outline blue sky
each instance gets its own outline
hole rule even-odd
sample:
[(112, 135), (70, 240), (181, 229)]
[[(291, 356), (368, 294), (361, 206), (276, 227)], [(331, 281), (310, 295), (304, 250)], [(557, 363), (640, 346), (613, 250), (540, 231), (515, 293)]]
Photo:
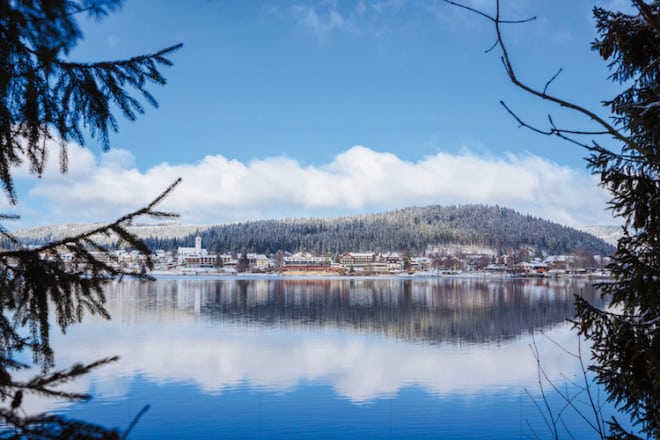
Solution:
[[(487, 21), (439, 1), (395, 0), (367, 1), (222, 1), (126, 0), (122, 9), (100, 22), (83, 22), (84, 39), (70, 56), (78, 60), (120, 59), (182, 42), (185, 47), (171, 56), (175, 66), (165, 71), (169, 84), (152, 90), (161, 106), (149, 109), (136, 122), (120, 121), (120, 132), (111, 137), (112, 151), (105, 153), (91, 140), (84, 150), (72, 144), (70, 173), (58, 175), (56, 159), (41, 180), (30, 177), (24, 169), (16, 170), (20, 204), (3, 210), (20, 214), (23, 219), (10, 225), (10, 229), (41, 224), (108, 220), (143, 205), (180, 175), (185, 181), (162, 207), (179, 212), (183, 223), (208, 223), (301, 216), (358, 214), (415, 205), (481, 203), (498, 204), (571, 225), (614, 223), (605, 206), (607, 195), (585, 168), (585, 151), (557, 140), (540, 136), (519, 127), (498, 103), (501, 98), (532, 122), (543, 124), (548, 112), (570, 127), (590, 127), (584, 119), (543, 104), (515, 89), (508, 81), (497, 52), (483, 53), (494, 41), (494, 30)], [(539, 17), (533, 23), (507, 26), (505, 37), (521, 78), (541, 87), (561, 66), (564, 70), (550, 90), (602, 113), (600, 102), (617, 93), (603, 61), (588, 46), (595, 36), (591, 12), (594, 2), (579, 0), (502, 0), (503, 13), (512, 18)], [(469, 4), (492, 12), (494, 0), (469, 0)], [(626, 5), (625, 1), (598, 2), (615, 9)]]

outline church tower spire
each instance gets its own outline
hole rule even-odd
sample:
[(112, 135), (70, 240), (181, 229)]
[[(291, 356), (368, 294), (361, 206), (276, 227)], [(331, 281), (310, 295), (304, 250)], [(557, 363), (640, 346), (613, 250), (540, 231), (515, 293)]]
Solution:
[(197, 234), (195, 240), (195, 251), (197, 254), (201, 254), (202, 244), (202, 239), (199, 233), (199, 230), (197, 230)]

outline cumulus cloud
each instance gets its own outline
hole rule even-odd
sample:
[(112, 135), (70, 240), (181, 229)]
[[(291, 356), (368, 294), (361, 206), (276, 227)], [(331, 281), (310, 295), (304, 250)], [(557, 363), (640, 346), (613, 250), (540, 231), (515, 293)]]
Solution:
[(597, 186), (597, 179), (585, 172), (572, 169), (533, 155), (508, 155), (504, 157), (491, 157), (465, 152), (454, 154), (441, 152), (417, 161), (407, 161), (391, 153), (375, 151), (363, 146), (355, 146), (339, 154), (329, 163), (308, 167), (288, 157), (268, 157), (246, 163), (220, 155), (207, 156), (198, 162), (178, 165), (162, 163), (144, 171), (137, 170), (130, 152), (116, 149), (96, 160), (90, 151), (77, 147), (71, 153), (72, 163), (70, 174), (60, 175), (56, 166), (48, 168), (42, 179), (35, 181), (29, 196), (44, 199), (52, 218), (61, 222), (106, 220), (139, 207), (148, 202), (178, 177), (184, 181), (163, 203), (162, 208), (180, 213), (182, 222), (201, 223), (221, 223), (231, 221), (304, 216), (323, 216), (381, 211), (415, 205), (440, 204), (497, 204), (569, 225), (612, 223), (611, 214), (605, 210), (608, 194)]
[[(87, 149), (75, 143), (67, 143), (65, 147), (67, 162), (67, 173), (69, 177), (77, 177), (94, 171), (96, 159), (92, 153)], [(47, 150), (43, 176), (54, 177), (60, 175), (60, 156), (62, 151), (60, 142), (52, 140), (46, 140), (46, 150)], [(34, 175), (30, 170), (29, 160), (24, 159), (21, 165), (13, 169), (13, 177), (19, 179), (33, 177)], [(111, 156), (116, 153), (107, 153)]]

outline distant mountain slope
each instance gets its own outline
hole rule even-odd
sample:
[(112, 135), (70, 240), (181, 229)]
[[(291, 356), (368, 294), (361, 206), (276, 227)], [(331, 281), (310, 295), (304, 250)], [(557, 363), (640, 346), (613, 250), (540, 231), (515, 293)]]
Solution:
[[(425, 207), (413, 207), (382, 213), (336, 218), (309, 218), (255, 221), (222, 225), (189, 225), (177, 223), (158, 225), (139, 225), (130, 227), (131, 231), (144, 238), (153, 249), (173, 250), (180, 246), (191, 246), (198, 231), (202, 237), (204, 246), (213, 252), (228, 251), (274, 252), (280, 249), (291, 251), (306, 250), (321, 254), (334, 254), (349, 251), (410, 251), (420, 254), (439, 246), (453, 246), (460, 245), (472, 248), (487, 248), (499, 252), (527, 246), (552, 254), (569, 253), (579, 248), (603, 255), (610, 255), (615, 248), (590, 234), (498, 206), (471, 205), (446, 207), (434, 205)], [(14, 234), (27, 243), (41, 243), (92, 229), (94, 225), (57, 225), (18, 231)]]
[[(31, 228), (20, 230), (13, 232), (14, 236), (29, 243), (44, 243), (50, 241), (57, 240), (80, 234), (95, 228), (101, 224), (64, 224), (62, 225), (50, 225)], [(210, 227), (209, 225), (192, 225), (180, 223), (168, 223), (164, 224), (146, 224), (129, 226), (127, 229), (141, 238), (150, 238), (157, 237), (161, 239), (171, 239), (184, 238)], [(100, 241), (107, 244), (113, 243), (115, 239), (102, 237)]]
[[(204, 245), (214, 251), (242, 251), (273, 252), (279, 249), (291, 251), (306, 250), (322, 254), (334, 254), (349, 251), (396, 251), (409, 250), (419, 254), (439, 245), (467, 245), (490, 248), (500, 251), (528, 246), (552, 254), (568, 253), (580, 248), (603, 255), (610, 255), (615, 248), (600, 239), (581, 231), (527, 215), (503, 207), (476, 205), (446, 207), (434, 205), (425, 207), (412, 207), (389, 212), (331, 219), (318, 218), (256, 221), (211, 227), (201, 233)], [(192, 243), (192, 237), (185, 242)]]
[(585, 226), (578, 228), (582, 231), (586, 232), (595, 236), (616, 247), (618, 240), (622, 235), (622, 226)]

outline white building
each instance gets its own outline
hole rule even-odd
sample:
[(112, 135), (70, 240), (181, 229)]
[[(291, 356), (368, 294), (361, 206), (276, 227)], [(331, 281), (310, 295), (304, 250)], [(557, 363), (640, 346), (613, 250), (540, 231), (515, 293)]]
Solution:
[(202, 241), (201, 236), (197, 234), (194, 247), (179, 247), (177, 250), (177, 259), (179, 265), (184, 265), (188, 267), (213, 267), (216, 263), (216, 254), (209, 254), (206, 249), (202, 247)]

